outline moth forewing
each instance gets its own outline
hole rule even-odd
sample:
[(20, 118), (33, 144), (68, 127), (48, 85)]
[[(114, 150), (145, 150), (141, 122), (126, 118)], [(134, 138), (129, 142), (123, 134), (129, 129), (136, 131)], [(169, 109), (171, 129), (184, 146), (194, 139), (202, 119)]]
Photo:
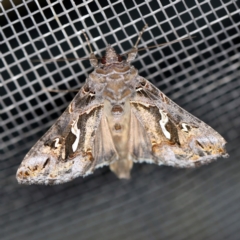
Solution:
[(101, 119), (102, 105), (98, 105), (92, 106), (84, 111), (75, 104), (79, 94), (73, 100), (69, 106), (56, 122), (40, 140), (36, 143), (25, 157), (20, 166), (17, 172), (17, 179), (19, 183), (34, 184), (56, 184), (69, 181), (79, 176), (84, 176), (90, 174), (93, 159), (92, 156), (92, 144), (94, 136)]
[(169, 165), (179, 167), (192, 167), (207, 163), (220, 156), (225, 157), (227, 156), (224, 146), (226, 142), (221, 136), (210, 127), (184, 110), (168, 98), (147, 80), (138, 75), (138, 71), (129, 63), (135, 58), (137, 51), (137, 45), (143, 32), (142, 30), (134, 47), (129, 53), (126, 62), (119, 56), (110, 45), (106, 48), (106, 54), (99, 63), (96, 58), (85, 34), (90, 50), (90, 62), (95, 69), (89, 76), (85, 84), (80, 90), (63, 114), (44, 136), (37, 142), (25, 157), (17, 172), (17, 179), (19, 183), (34, 184), (55, 184), (67, 182), (79, 176), (85, 176), (91, 173), (97, 168), (106, 165), (110, 165), (110, 169), (120, 178), (129, 178), (133, 162), (144, 162)]
[(228, 155), (225, 150), (224, 146), (226, 142), (223, 137), (209, 126), (186, 111), (168, 98), (159, 90), (148, 81), (144, 79), (145, 84), (140, 91), (138, 91), (132, 101), (132, 105), (134, 112), (146, 131), (146, 135), (149, 136), (151, 144), (153, 156), (157, 159), (158, 164), (163, 164), (178, 167), (193, 167), (208, 163), (220, 156), (227, 157)]

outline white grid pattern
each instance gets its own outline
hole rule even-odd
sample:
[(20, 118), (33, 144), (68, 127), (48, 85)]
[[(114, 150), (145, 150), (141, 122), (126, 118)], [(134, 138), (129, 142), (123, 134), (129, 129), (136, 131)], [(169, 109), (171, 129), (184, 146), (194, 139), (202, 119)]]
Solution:
[[(70, 1), (54, 1), (50, 4), (46, 1), (24, 1), (18, 4), (8, 1), (11, 6), (1, 5), (2, 63), (1, 71), (3, 80), (1, 91), (1, 151), (0, 172), (1, 184), (0, 227), (3, 231), (4, 239), (15, 239), (20, 236), (31, 239), (49, 238), (54, 239), (78, 239), (80, 233), (85, 235), (84, 239), (145, 239), (149, 237), (153, 239), (236, 239), (238, 229), (235, 223), (239, 221), (239, 194), (236, 189), (240, 182), (239, 176), (240, 165), (235, 161), (240, 155), (238, 148), (240, 137), (239, 128), (240, 116), (239, 101), (240, 83), (239, 79), (240, 23), (240, 1), (229, 0), (213, 1), (200, 0), (196, 1), (82, 1)], [(56, 94), (48, 92), (44, 88), (67, 89), (78, 89), (92, 69), (88, 61), (44, 62), (32, 62), (32, 59), (82, 58), (88, 57), (89, 51), (81, 31), (85, 30), (95, 51), (99, 56), (103, 55), (107, 43), (112, 44), (120, 54), (127, 52), (132, 46), (145, 22), (149, 25), (142, 38), (139, 47), (151, 46), (191, 35), (196, 38), (164, 47), (141, 51), (134, 63), (140, 74), (150, 80), (172, 99), (192, 113), (212, 126), (224, 136), (229, 143), (227, 147), (233, 161), (220, 160), (216, 163), (196, 170), (178, 170), (145, 165), (135, 167), (132, 181), (125, 183), (116, 180), (106, 168), (98, 170), (96, 174), (85, 179), (78, 179), (68, 184), (51, 188), (40, 186), (22, 187), (17, 185), (14, 174), (24, 155), (37, 140), (56, 119), (66, 107), (74, 94)], [(61, 24), (55, 20), (54, 10)], [(58, 214), (58, 209), (62, 209), (64, 214)], [(206, 202), (204, 196), (208, 197)]]

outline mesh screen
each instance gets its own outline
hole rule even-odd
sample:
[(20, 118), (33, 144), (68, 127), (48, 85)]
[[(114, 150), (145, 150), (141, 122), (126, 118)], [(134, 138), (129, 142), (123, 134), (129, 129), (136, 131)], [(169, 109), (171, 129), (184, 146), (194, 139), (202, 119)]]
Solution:
[[(90, 0), (80, 1), (11, 1), (2, 1), (1, 29), (2, 39), (1, 75), (3, 80), (1, 90), (1, 110), (0, 213), (0, 233), (1, 239), (109, 239), (239, 239), (240, 204), (240, 166), (239, 162), (240, 120), (239, 96), (240, 92), (240, 69), (239, 62), (240, 40), (240, 1), (231, 0), (211, 1), (202, 0), (194, 1), (94, 1)], [(131, 181), (119, 181), (107, 167), (96, 170), (94, 174), (84, 178), (78, 178), (71, 182), (56, 186), (28, 186), (18, 185), (15, 176), (17, 168), (26, 153), (63, 112), (75, 93), (51, 93), (45, 89), (79, 89), (92, 69), (88, 61), (70, 61), (45, 63), (42, 59), (73, 58), (89, 57), (88, 47), (81, 31), (85, 30), (97, 55), (101, 57), (107, 44), (112, 44), (119, 53), (124, 53), (131, 49), (145, 23), (149, 25), (142, 38), (139, 47), (151, 46), (191, 35), (195, 38), (167, 46), (140, 51), (133, 65), (139, 70), (139, 74), (152, 82), (178, 104), (217, 130), (228, 142), (227, 147), (230, 157), (196, 169), (182, 169), (146, 164), (134, 164)]]

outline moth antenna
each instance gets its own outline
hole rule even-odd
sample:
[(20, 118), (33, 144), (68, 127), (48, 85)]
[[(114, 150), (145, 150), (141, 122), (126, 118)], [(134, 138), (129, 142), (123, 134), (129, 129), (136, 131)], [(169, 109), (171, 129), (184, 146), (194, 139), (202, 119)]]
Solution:
[[(51, 0), (47, 0), (47, 2), (49, 6), (50, 10), (51, 9), (53, 16), (55, 19), (57, 23), (61, 29), (63, 34), (65, 38), (68, 43), (68, 44), (72, 50), (73, 54), (76, 54), (74, 50), (74, 48), (70, 40), (69, 39), (67, 34), (56, 13), (51, 2)], [(54, 4), (56, 4), (55, 2)]]
[(140, 51), (148, 49), (155, 48), (161, 46), (165, 46), (170, 45), (174, 43), (183, 41), (188, 39), (192, 39), (196, 37), (197, 36), (189, 36), (181, 39), (177, 39), (169, 42), (164, 43), (151, 46), (143, 48), (138, 49), (138, 51)]
[[(56, 21), (61, 28), (66, 40), (73, 51), (73, 54), (75, 54), (74, 48), (65, 31), (64, 28), (61, 23), (53, 7), (52, 8), (51, 0), (47, 0), (47, 4), (48, 3), (53, 14)], [(87, 40), (88, 45), (90, 50), (90, 56), (89, 61), (90, 59), (90, 64), (94, 67), (96, 67), (98, 65), (98, 61), (92, 50), (91, 46), (88, 39), (87, 35), (83, 32), (84, 35), (86, 40)]]
[[(180, 39), (175, 40), (168, 42), (164, 43), (151, 46), (142, 48), (136, 49), (137, 52), (144, 50), (145, 50), (158, 47), (161, 46), (165, 46), (170, 45), (177, 42), (183, 41), (188, 39), (192, 39), (196, 37), (197, 36), (190, 36)], [(122, 56), (129, 55), (129, 53), (133, 52), (132, 51), (131, 49), (131, 51), (120, 55)]]
[(82, 31), (82, 33), (84, 36), (89, 48), (90, 52), (91, 55), (93, 52), (89, 39), (86, 33), (84, 32), (86, 31)]
[(137, 48), (138, 44), (141, 39), (143, 33), (148, 26), (148, 24), (145, 24), (145, 25), (139, 34), (138, 38), (134, 46), (134, 48)]
[(138, 51), (137, 47), (139, 42), (141, 39), (143, 33), (148, 26), (148, 24), (145, 24), (145, 25), (139, 34), (138, 38), (135, 44), (131, 50), (129, 50), (131, 51), (127, 53), (128, 55), (127, 60), (125, 61), (130, 62), (135, 59), (136, 56)]
[(98, 65), (98, 61), (94, 53), (93, 52), (90, 42), (86, 33), (84, 32), (86, 31), (82, 31), (83, 34), (85, 38), (89, 48), (90, 52), (90, 56), (89, 61), (90, 59), (90, 63), (93, 67), (97, 67)]

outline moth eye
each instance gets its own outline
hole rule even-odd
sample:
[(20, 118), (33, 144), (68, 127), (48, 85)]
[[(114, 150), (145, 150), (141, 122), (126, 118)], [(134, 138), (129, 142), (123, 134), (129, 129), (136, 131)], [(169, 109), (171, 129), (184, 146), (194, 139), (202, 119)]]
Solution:
[(101, 62), (102, 64), (106, 64), (106, 57), (105, 56), (101, 58)]
[(122, 56), (118, 55), (118, 62), (122, 62)]

